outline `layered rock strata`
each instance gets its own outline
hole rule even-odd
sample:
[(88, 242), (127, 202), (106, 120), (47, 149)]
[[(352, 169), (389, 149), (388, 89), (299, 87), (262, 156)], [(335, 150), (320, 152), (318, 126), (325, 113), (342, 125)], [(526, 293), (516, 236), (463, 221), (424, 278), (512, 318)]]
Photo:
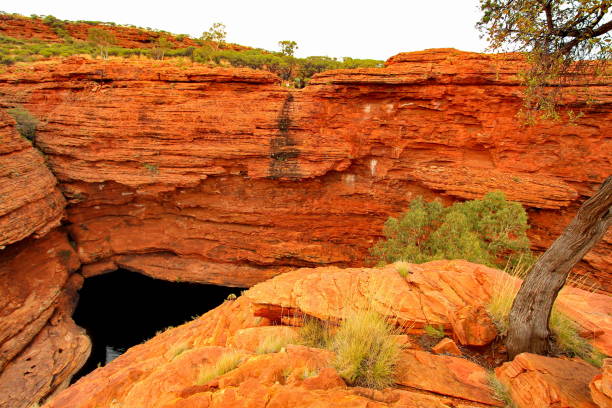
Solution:
[[(244, 287), (295, 267), (327, 265), (360, 266), (368, 257), (368, 249), (380, 238), (383, 220), (404, 210), (416, 195), (451, 201), (479, 197), (490, 190), (500, 190), (527, 207), (532, 227), (530, 235), (535, 249), (544, 249), (563, 230), (580, 204), (612, 170), (610, 147), (612, 99), (609, 83), (591, 83), (589, 106), (582, 86), (568, 87), (562, 109), (583, 109), (584, 115), (574, 122), (544, 122), (527, 128), (516, 116), (522, 102), (517, 73), (524, 65), (517, 55), (492, 56), (448, 50), (432, 50), (398, 55), (390, 60), (387, 68), (332, 71), (316, 76), (304, 90), (280, 88), (278, 78), (266, 72), (243, 69), (212, 69), (194, 65), (151, 61), (94, 61), (77, 58), (5, 70), (0, 76), (1, 99), (7, 104), (21, 104), (40, 119), (37, 140), (69, 201), (70, 232), (77, 245), (86, 276), (122, 267), (170, 280), (177, 279)], [(612, 237), (609, 233), (575, 270), (585, 276), (583, 285), (610, 292), (610, 251)]]
[(71, 317), (77, 298), (77, 292), (82, 282), (82, 276), (73, 273), (81, 266), (77, 255), (69, 243), (65, 233), (54, 231), (39, 239), (28, 238), (3, 250), (0, 259), (0, 408), (26, 408), (56, 391), (65, 388), (76, 371), (85, 363), (90, 351), (90, 341), (83, 329), (76, 326)]
[(55, 227), (59, 225), (61, 219), (64, 215), (65, 200), (56, 186), (57, 180), (46, 166), (42, 154), (34, 148), (30, 142), (19, 134), (15, 127), (15, 121), (4, 110), (0, 110), (0, 248), (25, 238), (31, 235), (42, 236)]

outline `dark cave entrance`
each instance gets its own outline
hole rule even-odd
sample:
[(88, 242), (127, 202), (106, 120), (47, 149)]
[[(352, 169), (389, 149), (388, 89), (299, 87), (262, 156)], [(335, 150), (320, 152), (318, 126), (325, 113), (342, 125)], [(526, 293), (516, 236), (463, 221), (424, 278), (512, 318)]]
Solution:
[(121, 270), (86, 279), (80, 293), (80, 298), (73, 317), (77, 324), (86, 329), (92, 341), (92, 352), (84, 366), (73, 378), (73, 382), (92, 371), (97, 367), (107, 364), (129, 348), (153, 337), (159, 331), (171, 326), (177, 326), (218, 306), (231, 294), (239, 295), (242, 288), (237, 288), (181, 282), (172, 282), (155, 279), (137, 273)]

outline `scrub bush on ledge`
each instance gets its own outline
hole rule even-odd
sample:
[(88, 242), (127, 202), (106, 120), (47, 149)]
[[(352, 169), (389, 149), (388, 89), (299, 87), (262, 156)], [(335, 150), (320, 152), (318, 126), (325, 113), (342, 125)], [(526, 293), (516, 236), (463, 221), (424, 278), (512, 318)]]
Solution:
[(427, 202), (419, 196), (410, 203), (409, 210), (398, 218), (391, 217), (385, 222), (383, 233), (386, 239), (377, 243), (371, 250), (372, 256), (381, 264), (403, 261), (415, 263), (421, 263), (441, 259), (463, 259), (493, 267), (504, 268), (508, 263), (513, 264), (520, 260), (529, 263), (533, 262), (526, 233), (528, 228), (527, 215), (521, 204), (506, 200), (502, 192), (492, 192), (479, 199), (458, 203), (445, 207), (438, 201)]

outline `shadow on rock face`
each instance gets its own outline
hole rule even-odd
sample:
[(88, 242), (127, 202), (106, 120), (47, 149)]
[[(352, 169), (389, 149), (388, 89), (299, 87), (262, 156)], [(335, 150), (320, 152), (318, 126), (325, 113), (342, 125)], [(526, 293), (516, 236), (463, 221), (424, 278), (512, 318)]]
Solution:
[(136, 273), (123, 270), (88, 278), (80, 291), (80, 299), (73, 317), (76, 323), (87, 330), (93, 344), (91, 355), (84, 367), (72, 378), (74, 382), (97, 367), (108, 363), (131, 347), (150, 339), (158, 332), (172, 326), (177, 326), (218, 306), (232, 293), (239, 295), (241, 289), (210, 285), (206, 285), (183, 282), (172, 282), (155, 279)]

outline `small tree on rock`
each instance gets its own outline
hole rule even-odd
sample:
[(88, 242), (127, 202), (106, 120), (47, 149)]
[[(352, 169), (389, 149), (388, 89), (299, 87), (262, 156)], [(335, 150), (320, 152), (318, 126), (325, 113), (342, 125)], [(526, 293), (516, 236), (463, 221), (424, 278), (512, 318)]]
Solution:
[(211, 42), (215, 44), (217, 49), (219, 49), (221, 45), (225, 44), (226, 35), (227, 35), (226, 31), (226, 27), (223, 23), (216, 22), (210, 27), (208, 31), (204, 32), (202, 35), (202, 40)]
[(101, 29), (95, 28), (90, 28), (88, 31), (88, 40), (93, 44), (98, 47), (100, 52), (100, 56), (104, 59), (108, 59), (108, 48), (116, 43), (116, 39), (114, 35), (107, 31)]
[(293, 41), (286, 40), (282, 41), (278, 42), (280, 48), (280, 52), (284, 55), (293, 57), (296, 49), (300, 47), (297, 46), (297, 42)]
[[(523, 82), (525, 86), (524, 113), (529, 122), (541, 117), (550, 119), (558, 117), (557, 106), (564, 84), (582, 78), (593, 78), (594, 74), (602, 73), (609, 69), (609, 60), (612, 55), (612, 23), (609, 12), (612, 6), (612, 0), (479, 0), (483, 15), (477, 26), (488, 40), (493, 51), (515, 51), (524, 52), (531, 68), (523, 73)], [(599, 65), (588, 60), (600, 60)]]
[(151, 57), (156, 60), (163, 60), (166, 51), (172, 47), (172, 43), (164, 36), (160, 36), (154, 47), (151, 50)]
[[(559, 79), (574, 78), (579, 74), (588, 77), (594, 64), (581, 60), (599, 58), (608, 69), (612, 47), (610, 11), (612, 7), (612, 0), (480, 0), (483, 16), (478, 25), (486, 34), (493, 49), (509, 47), (519, 51), (525, 51), (532, 66), (525, 76), (526, 93), (525, 104), (529, 111), (544, 111), (546, 116), (554, 116)], [(550, 351), (551, 337), (549, 323), (552, 307), (572, 268), (604, 235), (612, 223), (612, 177), (608, 177), (599, 191), (582, 205), (574, 218), (561, 235), (537, 261), (526, 277), (514, 301), (509, 317), (508, 337), (506, 343), (511, 358), (522, 352), (546, 354)]]

